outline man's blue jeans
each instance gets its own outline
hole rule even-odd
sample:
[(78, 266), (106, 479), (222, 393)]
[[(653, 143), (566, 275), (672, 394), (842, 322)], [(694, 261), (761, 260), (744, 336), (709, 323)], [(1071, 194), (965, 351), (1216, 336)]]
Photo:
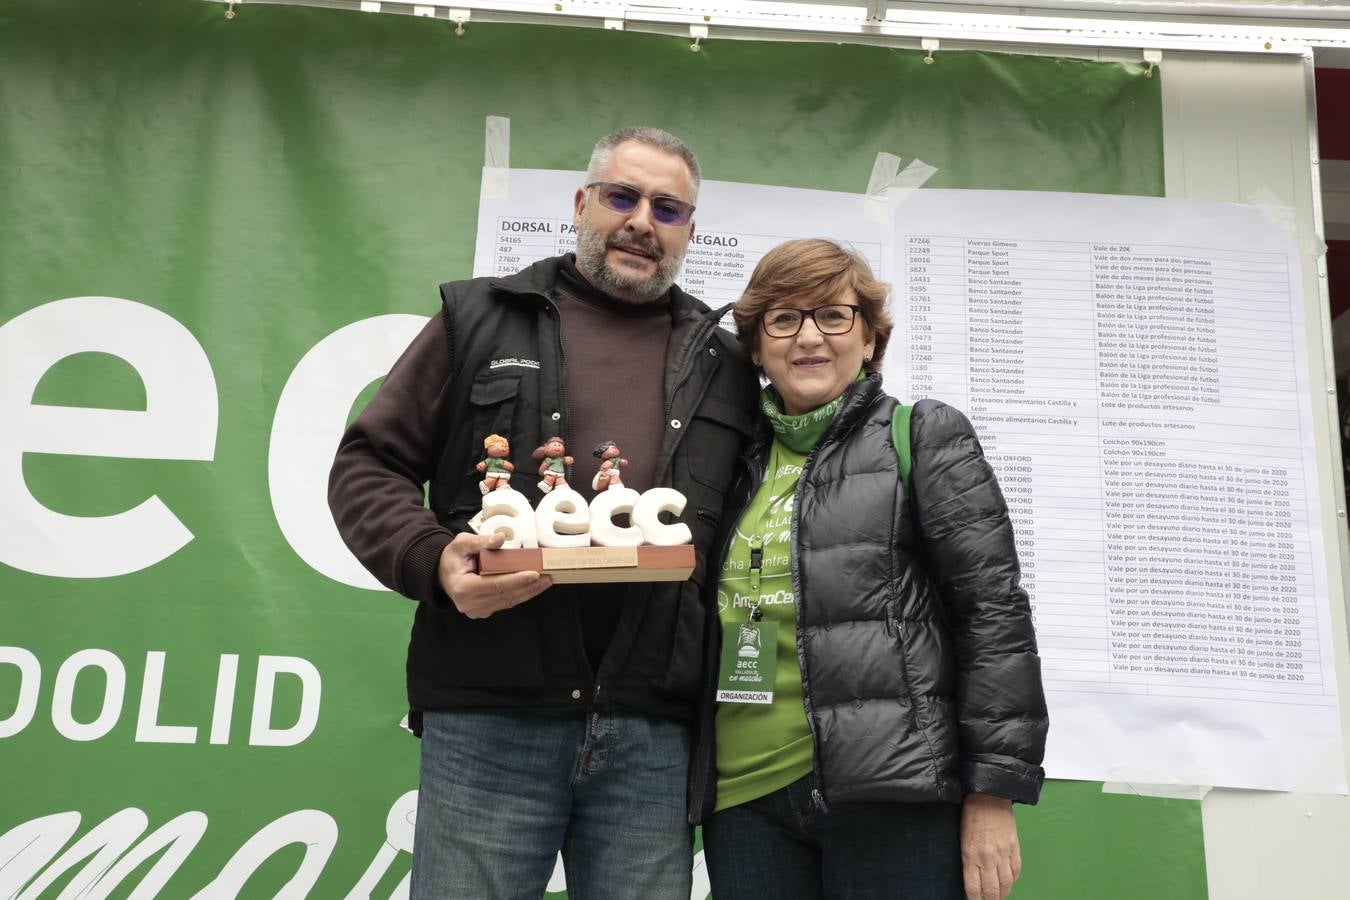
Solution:
[(714, 900), (876, 900), (895, 897), (904, 900), (964, 900), (960, 844), (961, 806), (949, 803), (863, 803), (830, 805), (827, 812), (820, 812), (811, 801), (814, 776), (808, 775), (785, 788), (755, 800), (716, 812), (703, 827), (704, 849)]
[(689, 898), (692, 866), (692, 829), (687, 820), (685, 798), (689, 748), (688, 729), (676, 723), (635, 716), (584, 716), (580, 713), (458, 711), (424, 713), (419, 790), (411, 885), (412, 900), (506, 900), (541, 897), (561, 848), (570, 900), (643, 897), (660, 900)]

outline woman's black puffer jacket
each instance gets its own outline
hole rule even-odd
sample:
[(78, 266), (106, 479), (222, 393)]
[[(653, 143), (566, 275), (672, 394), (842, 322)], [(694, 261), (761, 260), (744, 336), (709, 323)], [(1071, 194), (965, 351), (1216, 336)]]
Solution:
[[(960, 412), (935, 400), (920, 401), (912, 411), (910, 492), (902, 483), (891, 428), (896, 401), (882, 392), (879, 375), (851, 384), (827, 432), (807, 459), (796, 493), (792, 531), (799, 656), (808, 720), (814, 736), (814, 763), (825, 801), (959, 801), (966, 793), (987, 793), (1030, 804), (1038, 799), (1048, 721), (1029, 603), (1019, 583), (1019, 566), (1006, 504), (971, 426)], [(705, 818), (714, 800), (715, 750), (701, 733), (691, 796), (693, 819)], [(764, 471), (770, 436), (765, 428), (749, 454), (750, 482), (738, 496), (751, 497)]]

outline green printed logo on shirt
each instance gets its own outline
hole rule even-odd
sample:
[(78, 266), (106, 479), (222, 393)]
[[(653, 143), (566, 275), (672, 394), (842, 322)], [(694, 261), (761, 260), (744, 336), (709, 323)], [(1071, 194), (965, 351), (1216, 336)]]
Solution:
[(773, 703), (778, 622), (750, 622), (725, 624), (717, 697), (718, 702), (768, 704)]

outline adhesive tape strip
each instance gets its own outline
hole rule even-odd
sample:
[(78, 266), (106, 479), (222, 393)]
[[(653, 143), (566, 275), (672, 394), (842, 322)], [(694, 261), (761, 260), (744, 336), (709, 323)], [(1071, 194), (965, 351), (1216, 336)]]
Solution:
[(899, 171), (900, 157), (887, 152), (877, 152), (864, 199), (864, 214), (870, 220), (884, 223), (889, 221), (889, 205), (885, 190), (895, 181)]
[(510, 137), (510, 118), (498, 116), (487, 116), (485, 126), (485, 156), (482, 180), (482, 193), (485, 198), (502, 199), (509, 196)]
[(1319, 761), (1309, 769), (1308, 773), (1295, 789), (1295, 793), (1303, 795), (1346, 795), (1350, 789), (1347, 783), (1344, 746), (1339, 740), (1328, 744), (1327, 751)]
[(1202, 800), (1212, 787), (1195, 783), (1198, 779), (1165, 772), (1118, 768), (1110, 770), (1102, 788), (1102, 793), (1131, 795), (1171, 799)]
[(880, 195), (894, 181), (898, 173), (901, 159), (894, 154), (882, 151), (876, 154), (873, 168), (867, 187), (866, 194), (870, 197)]
[(1327, 246), (1323, 238), (1314, 231), (1310, 223), (1301, 218), (1294, 207), (1284, 202), (1267, 187), (1263, 186), (1258, 188), (1248, 196), (1246, 203), (1260, 211), (1266, 218), (1293, 240), (1300, 250), (1316, 259), (1325, 255)]
[(883, 151), (876, 155), (864, 202), (864, 214), (869, 220), (885, 224), (889, 222), (893, 209), (903, 203), (939, 170), (915, 157), (903, 171), (899, 169), (900, 157)]

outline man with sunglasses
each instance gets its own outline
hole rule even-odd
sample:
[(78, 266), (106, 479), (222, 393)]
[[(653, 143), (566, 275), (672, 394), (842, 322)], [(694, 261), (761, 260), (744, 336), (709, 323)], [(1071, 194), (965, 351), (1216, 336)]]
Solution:
[[(704, 671), (704, 632), (716, 618), (702, 603), (700, 586), (717, 568), (716, 533), (736, 457), (753, 421), (758, 381), (714, 312), (673, 285), (691, 238), (700, 177), (698, 162), (683, 141), (659, 129), (635, 128), (612, 133), (597, 144), (574, 202), (577, 254), (542, 260), (513, 275), (442, 284), (442, 309), (401, 357), (372, 401), (344, 436), (330, 478), (330, 503), (340, 532), (357, 557), (386, 585), (417, 602), (407, 664), (411, 727), (423, 738), (412, 878), (413, 898), (540, 897), (561, 849), (572, 896), (682, 898), (690, 895), (692, 834), (686, 798), (690, 735)], [(554, 585), (537, 573), (479, 576), (476, 555), (502, 541), (473, 535), (466, 523), (481, 507), (473, 455), (489, 433), (507, 437), (518, 469), (545, 438), (560, 434), (569, 448), (619, 441), (625, 452), (624, 484), (640, 491), (660, 484), (682, 491), (699, 561), (688, 583)], [(568, 482), (586, 494), (592, 472), (569, 474)], [(533, 504), (541, 500), (536, 484), (519, 486)]]

